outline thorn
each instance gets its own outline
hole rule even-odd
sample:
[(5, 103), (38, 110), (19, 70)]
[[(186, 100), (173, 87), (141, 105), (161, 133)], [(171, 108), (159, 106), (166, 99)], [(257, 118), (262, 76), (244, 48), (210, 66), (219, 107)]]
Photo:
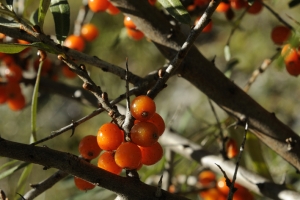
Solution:
[(75, 125), (76, 125), (72, 119), (72, 132), (70, 136), (71, 137), (74, 135), (75, 131)]
[(162, 180), (163, 176), (162, 174), (158, 183), (157, 189), (155, 195), (155, 197), (161, 197), (162, 193), (162, 188), (161, 190), (162, 184)]

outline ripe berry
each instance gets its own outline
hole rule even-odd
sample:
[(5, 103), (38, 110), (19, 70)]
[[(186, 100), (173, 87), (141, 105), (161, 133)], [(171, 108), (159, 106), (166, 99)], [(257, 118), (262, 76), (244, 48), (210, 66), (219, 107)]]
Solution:
[(161, 136), (163, 133), (165, 129), (165, 124), (163, 119), (158, 113), (154, 113), (153, 116), (147, 121), (152, 123), (157, 127), (159, 136)]
[(216, 177), (215, 173), (209, 170), (205, 170), (201, 172), (200, 173), (198, 176), (198, 181), (205, 187), (209, 186), (210, 185), (214, 182), (216, 181)]
[(140, 165), (142, 157), (142, 154), (140, 149), (136, 144), (129, 142), (125, 142), (120, 145), (116, 151), (115, 155), (115, 159), (116, 163), (119, 167), (131, 170), (132, 169), (137, 169)]
[(135, 29), (131, 29), (127, 28), (126, 31), (127, 29), (127, 35), (131, 38), (138, 41), (139, 40), (141, 40), (144, 36), (143, 32), (140, 31)]
[(149, 4), (153, 6), (155, 5), (156, 1), (157, 0), (148, 0)]
[(95, 186), (95, 185), (91, 183), (77, 177), (74, 177), (74, 182), (76, 186), (79, 190), (84, 190), (84, 191), (93, 189)]
[(226, 144), (226, 148), (227, 156), (229, 159), (233, 158), (238, 155), (239, 150), (238, 149), (236, 142), (234, 139), (229, 139)]
[(26, 102), (25, 98), (22, 93), (18, 93), (18, 94), (13, 96), (8, 99), (7, 98), (7, 103), (10, 109), (14, 111), (18, 111), (24, 108), (26, 104)]
[(83, 158), (90, 160), (95, 158), (100, 154), (101, 150), (99, 146), (98, 145), (97, 141), (97, 137), (93, 135), (88, 135), (81, 139), (81, 140), (78, 147), (79, 151)]
[(98, 12), (105, 11), (108, 7), (110, 3), (108, 0), (89, 0), (88, 5), (91, 11), (92, 10), (94, 12)]
[(71, 35), (67, 37), (64, 42), (64, 46), (69, 47), (67, 48), (73, 49), (79, 51), (83, 51), (85, 46), (85, 42), (83, 38), (81, 36)]
[(149, 147), (143, 147), (139, 146), (140, 150), (141, 150), (142, 158), (141, 160), (142, 164), (147, 165), (152, 165), (156, 163), (162, 158), (163, 154), (163, 149), (160, 144), (161, 143), (157, 142), (156, 143)]
[(281, 52), (282, 57), (283, 56), (286, 67), (286, 69), (290, 75), (294, 76), (298, 76), (300, 73), (300, 54), (299, 49), (297, 49), (293, 47), (292, 48), (290, 44), (286, 44), (283, 48)]
[(109, 151), (105, 151), (107, 152), (102, 153), (99, 158), (98, 161), (98, 167), (115, 174), (119, 175), (121, 173), (122, 169), (122, 168), (117, 165), (115, 161), (114, 154), (116, 153)]
[(105, 123), (107, 124), (103, 124), (98, 131), (97, 137), (97, 141), (99, 146), (101, 149), (109, 151), (116, 150), (124, 140), (124, 137), (122, 132), (116, 124), (110, 123)]
[(67, 65), (64, 65), (62, 68), (62, 73), (65, 77), (70, 78), (74, 78), (78, 75), (70, 69)]
[(92, 41), (97, 37), (99, 33), (98, 28), (93, 24), (90, 23), (83, 25), (81, 29), (81, 36), (87, 41)]
[(154, 115), (156, 108), (155, 102), (149, 97), (145, 95), (143, 95), (136, 97), (131, 103), (130, 110), (133, 117), (138, 120), (142, 121), (146, 121), (148, 120)]
[(132, 142), (140, 146), (147, 147), (148, 147), (154, 144), (158, 140), (159, 136), (157, 128), (153, 123), (149, 122), (141, 122), (136, 124), (131, 128), (130, 135)]
[(271, 37), (272, 41), (276, 44), (281, 45), (288, 40), (289, 37), (291, 33), (291, 31), (288, 27), (284, 26), (277, 26), (273, 28), (271, 33)]
[(112, 15), (116, 15), (120, 13), (120, 10), (112, 4), (110, 2), (110, 4), (106, 11), (110, 14)]
[(130, 17), (126, 16), (124, 18), (124, 26), (127, 28), (132, 29), (136, 29), (136, 26), (133, 22)]
[(230, 8), (230, 4), (229, 3), (221, 2), (220, 3), (216, 9), (217, 12), (227, 12)]
[(227, 198), (223, 195), (222, 194), (222, 193), (215, 188), (210, 188), (210, 189), (199, 192), (199, 196), (206, 200), (226, 200)]
[(0, 104), (2, 104), (6, 102), (8, 97), (7, 96), (7, 91), (6, 87), (7, 89), (6, 85), (0, 85)]
[(247, 6), (247, 2), (243, 0), (230, 0), (230, 6), (234, 9), (238, 10), (239, 9), (245, 8)]
[(262, 10), (263, 6), (262, 1), (260, 0), (254, 0), (254, 3), (248, 8), (247, 12), (251, 14), (257, 14)]
[(7, 77), (8, 82), (19, 82), (22, 78), (22, 70), (19, 66), (15, 64), (12, 64), (8, 66), (7, 67), (4, 72), (6, 79)]

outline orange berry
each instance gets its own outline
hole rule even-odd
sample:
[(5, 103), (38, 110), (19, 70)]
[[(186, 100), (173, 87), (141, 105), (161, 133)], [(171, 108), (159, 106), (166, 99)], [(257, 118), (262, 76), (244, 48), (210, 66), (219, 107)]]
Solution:
[(62, 73), (65, 77), (70, 78), (74, 78), (78, 75), (70, 69), (67, 65), (64, 65), (62, 68)]
[(251, 14), (257, 14), (262, 10), (263, 6), (262, 1), (260, 0), (254, 0), (254, 3), (248, 8), (247, 12)]
[(109, 6), (110, 2), (107, 0), (89, 0), (88, 3), (88, 5), (91, 11), (92, 10), (94, 12), (98, 12), (105, 11)]
[(203, 191), (200, 192), (199, 195), (200, 196), (204, 199), (207, 200), (226, 200), (225, 196), (219, 191), (215, 188), (210, 188), (210, 189)]
[(149, 147), (143, 147), (139, 146), (140, 150), (141, 150), (142, 158), (141, 160), (142, 164), (147, 165), (152, 165), (156, 163), (162, 158), (163, 154), (163, 149), (160, 144), (161, 143), (157, 142), (156, 143)]
[(131, 29), (127, 28), (126, 31), (127, 29), (127, 35), (131, 38), (138, 41), (139, 40), (141, 40), (144, 36), (143, 32), (140, 31), (135, 29)]
[(289, 36), (291, 35), (291, 31), (288, 27), (284, 26), (277, 26), (273, 28), (271, 33), (271, 37), (272, 41), (276, 44), (281, 45), (288, 40)]
[(30, 44), (30, 42), (23, 40), (19, 39), (17, 40), (19, 44)]
[(227, 157), (231, 159), (232, 158), (233, 158), (238, 155), (239, 150), (238, 149), (236, 142), (234, 139), (229, 139), (226, 144), (226, 147)]
[(7, 36), (5, 34), (1, 33), (0, 34), (0, 40), (2, 40)]
[(126, 16), (124, 18), (124, 26), (127, 28), (132, 29), (136, 29), (136, 26), (133, 22), (130, 17)]
[(134, 118), (141, 121), (146, 121), (148, 120), (154, 115), (156, 108), (155, 102), (149, 97), (145, 95), (142, 95), (137, 97), (131, 102), (130, 109), (131, 113)]
[(205, 170), (201, 172), (200, 173), (198, 176), (198, 181), (205, 187), (209, 186), (210, 185), (215, 181), (216, 181), (216, 177), (215, 173), (209, 170)]
[(109, 151), (105, 151), (107, 152), (102, 153), (99, 158), (98, 161), (98, 167), (115, 174), (119, 175), (121, 173), (122, 169), (122, 168), (117, 165), (115, 161), (114, 154), (116, 153)]
[(216, 9), (217, 12), (227, 12), (230, 8), (230, 4), (229, 3), (221, 2), (220, 3)]
[(106, 11), (110, 14), (112, 15), (116, 15), (120, 13), (120, 10), (112, 4), (110, 2), (110, 4)]
[(80, 178), (76, 177), (74, 177), (74, 182), (76, 187), (80, 190), (84, 190), (84, 191), (93, 189), (95, 186), (95, 185)]
[(156, 1), (157, 0), (148, 0), (149, 4), (153, 6), (155, 5)]
[(14, 58), (10, 55), (6, 55), (8, 54), (4, 55), (4, 57), (0, 60), (7, 66), (11, 66), (9, 65), (15, 64)]
[(247, 6), (247, 2), (243, 0), (230, 0), (230, 4), (231, 8), (238, 10), (239, 9), (245, 8)]
[(93, 41), (99, 34), (98, 28), (93, 24), (89, 23), (84, 25), (83, 25), (81, 29), (81, 36), (87, 41)]
[(147, 147), (148, 147), (154, 144), (158, 140), (159, 136), (157, 128), (153, 123), (149, 122), (141, 122), (136, 124), (131, 128), (130, 135), (132, 142), (140, 146)]
[(97, 136), (97, 140), (98, 144), (101, 149), (109, 151), (116, 150), (124, 140), (124, 137), (122, 132), (116, 124), (111, 123), (108, 123), (104, 124), (99, 128)]
[(24, 108), (26, 104), (26, 102), (25, 98), (22, 93), (18, 93), (20, 94), (14, 96), (14, 98), (11, 98), (7, 99), (7, 103), (10, 109), (14, 111), (18, 111)]
[(152, 123), (157, 127), (159, 136), (161, 136), (164, 132), (165, 128), (165, 124), (163, 119), (158, 113), (154, 113), (153, 116), (147, 121)]
[(286, 44), (283, 48), (281, 52), (282, 57), (283, 56), (286, 67), (286, 69), (290, 75), (294, 76), (298, 76), (300, 73), (300, 54), (299, 50), (293, 47), (292, 48), (290, 44)]
[(79, 51), (83, 51), (85, 46), (85, 42), (83, 38), (81, 36), (71, 35), (67, 37), (64, 42), (64, 46), (69, 47), (67, 48), (73, 49)]
[(19, 66), (15, 64), (12, 64), (8, 66), (7, 67), (4, 72), (6, 79), (7, 77), (8, 82), (19, 82), (22, 78), (23, 74), (22, 76), (22, 70)]
[(120, 145), (116, 151), (115, 155), (115, 159), (116, 163), (119, 167), (131, 170), (132, 169), (137, 169), (140, 165), (142, 157), (142, 154), (140, 149), (136, 144), (129, 142), (125, 142)]
[(2, 104), (6, 102), (8, 97), (7, 96), (7, 89), (6, 85), (0, 85), (0, 104)]
[(78, 147), (79, 151), (79, 152), (82, 156), (82, 157), (86, 159), (91, 160), (95, 158), (100, 154), (101, 150), (97, 142), (97, 137), (93, 135), (88, 135), (81, 139), (81, 140)]

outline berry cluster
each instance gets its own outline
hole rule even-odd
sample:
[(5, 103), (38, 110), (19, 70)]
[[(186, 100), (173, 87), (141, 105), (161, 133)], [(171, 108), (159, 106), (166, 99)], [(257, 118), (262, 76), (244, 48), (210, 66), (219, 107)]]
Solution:
[[(223, 177), (219, 178), (217, 181), (216, 176), (213, 171), (207, 170), (203, 170), (198, 176), (198, 181), (202, 187), (210, 187), (210, 189), (203, 191), (199, 192), (199, 196), (203, 198), (204, 199), (211, 199), (226, 200), (229, 193), (229, 187), (226, 183), (226, 179)], [(237, 183), (235, 183), (234, 186), (237, 189), (233, 196), (233, 200), (253, 200), (254, 198), (252, 194), (244, 187)]]
[[(96, 158), (103, 149), (104, 151), (99, 157), (97, 163), (98, 167), (118, 175), (121, 173), (122, 169), (131, 170), (138, 170), (144, 165), (152, 165), (158, 162), (163, 157), (163, 150), (157, 139), (164, 133), (165, 125), (164, 121), (160, 115), (156, 113), (156, 106), (154, 101), (147, 96), (142, 95), (135, 98), (132, 102), (130, 107), (132, 115), (135, 119), (134, 125), (131, 130), (129, 135), (130, 141), (126, 141), (124, 131), (119, 128), (119, 126), (113, 123), (106, 123), (101, 126), (98, 131), (97, 136), (89, 135), (85, 137), (80, 141), (79, 148), (79, 152), (82, 157), (88, 160)], [(75, 183), (78, 188), (82, 190), (92, 189), (91, 183), (85, 181), (81, 179), (75, 179)], [(76, 181), (81, 183), (79, 185)]]

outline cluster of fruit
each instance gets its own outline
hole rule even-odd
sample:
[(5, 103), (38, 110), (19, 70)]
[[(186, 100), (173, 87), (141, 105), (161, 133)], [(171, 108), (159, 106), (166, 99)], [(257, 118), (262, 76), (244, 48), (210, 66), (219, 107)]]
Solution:
[[(155, 102), (147, 96), (143, 95), (135, 98), (131, 103), (130, 107), (132, 116), (136, 119), (130, 133), (128, 142), (123, 130), (121, 130), (115, 123), (106, 123), (101, 126), (98, 131), (97, 136), (91, 135), (86, 136), (80, 141), (79, 148), (79, 152), (82, 157), (88, 160), (96, 158), (102, 150), (104, 150), (98, 159), (97, 163), (98, 167), (115, 174), (119, 175), (123, 169), (130, 170), (138, 170), (144, 165), (152, 165), (158, 162), (163, 157), (163, 150), (157, 139), (164, 133), (165, 125), (164, 121), (160, 115), (156, 113), (156, 109)], [(78, 189), (83, 190), (88, 190), (94, 188), (94, 185), (79, 178), (75, 178), (74, 181)]]
[[(226, 184), (226, 180), (223, 176), (217, 180), (216, 177), (215, 173), (209, 170), (203, 170), (198, 176), (198, 181), (202, 187), (206, 187), (210, 189), (199, 192), (199, 196), (203, 198), (205, 200), (226, 200), (229, 193), (229, 188)], [(253, 200), (254, 198), (252, 194), (244, 187), (237, 183), (235, 183), (234, 186), (237, 189), (233, 196), (233, 200)]]

